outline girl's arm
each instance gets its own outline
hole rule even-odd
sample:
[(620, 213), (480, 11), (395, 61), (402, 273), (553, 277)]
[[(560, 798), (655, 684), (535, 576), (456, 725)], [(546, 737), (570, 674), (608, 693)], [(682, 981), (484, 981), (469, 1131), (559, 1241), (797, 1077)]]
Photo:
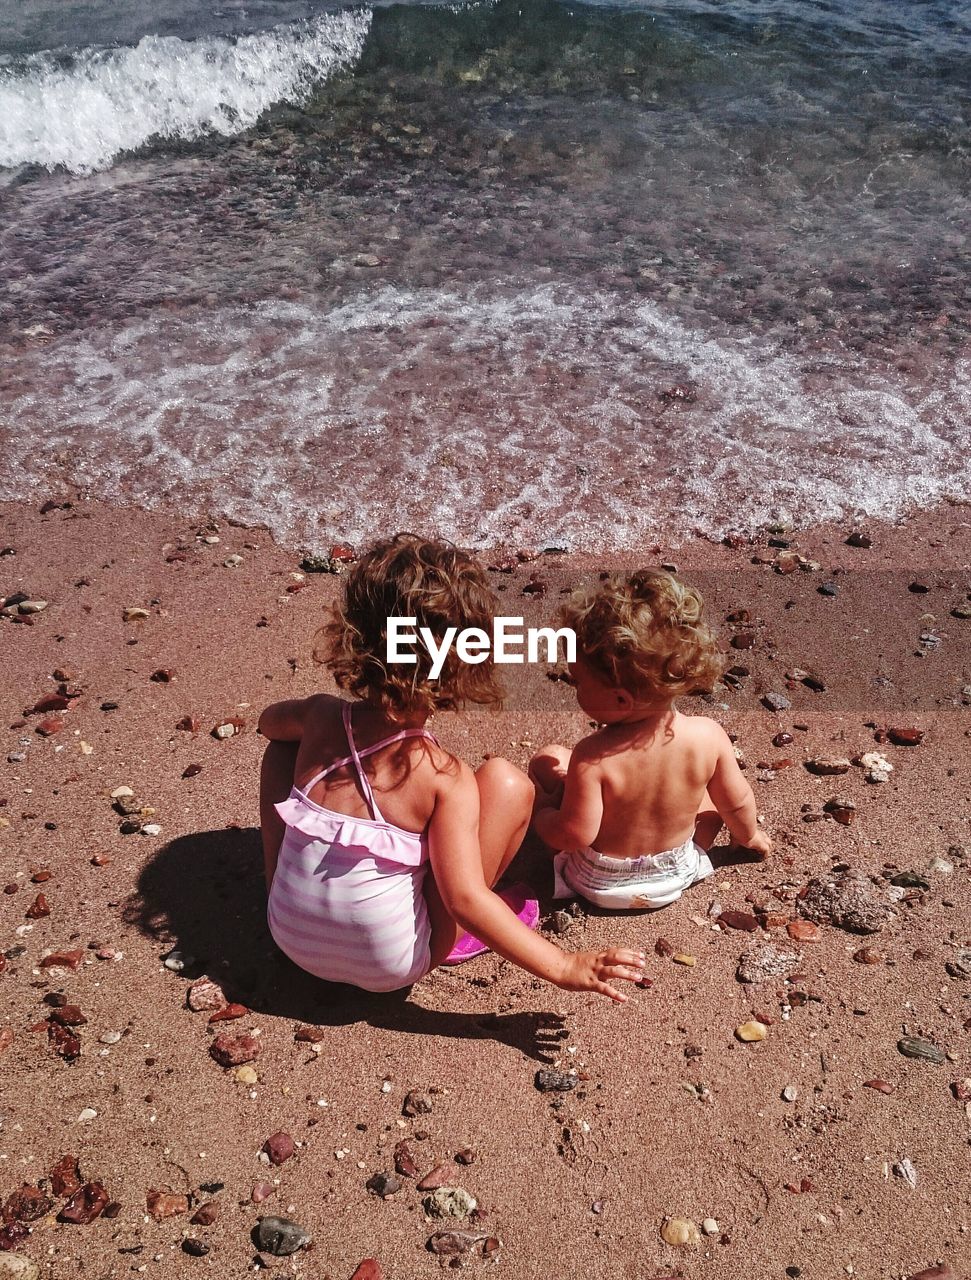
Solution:
[(562, 796), (559, 807), (541, 804), (534, 815), (533, 829), (543, 842), (555, 850), (574, 850), (590, 846), (599, 832), (603, 816), (603, 801), (599, 766), (584, 756), (584, 743), (580, 742), (572, 754)]
[(714, 771), (708, 785), (708, 793), (718, 812), (736, 843), (766, 854), (771, 851), (771, 839), (759, 828), (755, 797), (751, 787), (742, 774), (730, 740), (722, 728), (711, 721), (717, 754)]
[(315, 699), (311, 697), (306, 699), (281, 701), (265, 708), (259, 718), (258, 725), (259, 732), (268, 739), (286, 742), (298, 742), (302, 739), (307, 713)]
[(478, 841), (479, 793), (473, 773), (463, 764), (458, 774), (444, 779), (429, 827), (430, 866), (446, 908), (457, 923), (497, 953), (531, 973), (568, 990), (591, 990), (621, 1002), (628, 997), (611, 985), (610, 979), (637, 981), (643, 976), (644, 953), (615, 948), (599, 953), (590, 952), (568, 954), (525, 926), (485, 882)]

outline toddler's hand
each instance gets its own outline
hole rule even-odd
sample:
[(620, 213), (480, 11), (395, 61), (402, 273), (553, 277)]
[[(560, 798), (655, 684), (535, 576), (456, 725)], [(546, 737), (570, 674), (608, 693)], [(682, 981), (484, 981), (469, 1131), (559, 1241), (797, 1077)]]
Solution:
[(758, 854), (762, 861), (773, 851), (773, 843), (770, 837), (761, 829), (759, 829), (752, 840), (745, 845), (746, 848)]
[(644, 977), (645, 953), (621, 948), (612, 948), (601, 952), (582, 952), (564, 955), (564, 968), (557, 985), (567, 990), (578, 991), (594, 991), (618, 1002), (624, 1002), (629, 998), (612, 986), (608, 979), (638, 982)]
[(560, 808), (564, 792), (564, 783), (560, 783), (549, 791), (536, 781), (535, 786), (534, 805), (533, 809), (534, 813), (547, 808)]

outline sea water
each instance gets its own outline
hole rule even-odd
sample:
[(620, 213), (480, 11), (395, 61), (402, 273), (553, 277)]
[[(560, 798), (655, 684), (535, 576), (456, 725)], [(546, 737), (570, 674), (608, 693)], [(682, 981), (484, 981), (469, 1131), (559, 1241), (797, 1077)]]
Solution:
[(61, 491), (267, 523), (285, 541), (308, 546), (411, 527), (471, 542), (610, 547), (787, 522), (897, 515), (971, 494), (969, 467), (968, 86), (971, 82), (971, 8), (940, 0), (904, 5), (876, 0), (679, 0), (599, 5), (540, 1), (343, 7), (318, 3), (0, 1), (0, 499), (31, 499)]

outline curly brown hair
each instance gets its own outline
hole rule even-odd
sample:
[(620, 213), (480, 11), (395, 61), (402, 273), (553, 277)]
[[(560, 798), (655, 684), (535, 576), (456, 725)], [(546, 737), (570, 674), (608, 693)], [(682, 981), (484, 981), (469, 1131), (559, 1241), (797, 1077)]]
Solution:
[(673, 697), (710, 690), (725, 666), (714, 635), (703, 619), (704, 602), (700, 593), (671, 574), (660, 570), (642, 569), (630, 574), (611, 573), (596, 586), (574, 593), (561, 612), (562, 618), (576, 633), (578, 654), (609, 683), (642, 697)]
[(417, 664), (399, 664), (386, 662), (388, 617), (416, 617), (416, 628), (427, 627), (440, 644), (447, 627), (478, 627), (490, 633), (498, 601), (482, 569), (475, 559), (449, 542), (426, 539), (410, 533), (400, 533), (373, 546), (348, 573), (342, 600), (333, 606), (331, 618), (321, 630), (314, 658), (330, 667), (338, 687), (381, 704), (389, 719), (397, 721), (416, 714), (455, 709), (466, 703), (499, 706), (504, 696), (491, 659), (474, 666), (461, 660), (452, 646), (437, 681), (429, 678), (432, 659), (425, 645), (416, 645)]

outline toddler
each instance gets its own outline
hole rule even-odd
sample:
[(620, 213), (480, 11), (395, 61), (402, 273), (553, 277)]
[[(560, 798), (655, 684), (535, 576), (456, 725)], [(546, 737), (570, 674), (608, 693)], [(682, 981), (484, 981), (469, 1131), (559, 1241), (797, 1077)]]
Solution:
[(577, 635), (577, 660), (570, 669), (580, 708), (601, 727), (570, 750), (554, 744), (533, 758), (529, 772), (537, 788), (534, 830), (555, 851), (556, 896), (580, 895), (603, 908), (658, 908), (676, 901), (689, 885), (713, 873), (707, 851), (724, 822), (736, 843), (767, 857), (772, 843), (758, 826), (754, 794), (742, 774), (726, 731), (708, 717), (683, 715), (674, 704), (677, 696), (710, 689), (722, 667), (715, 640), (704, 621), (701, 594), (666, 572), (641, 570), (629, 575), (611, 574), (594, 589), (575, 595), (563, 611), (563, 620)]
[(348, 574), (343, 599), (324, 631), (323, 658), (352, 702), (325, 694), (270, 705), (261, 715), (259, 728), (269, 740), (261, 777), (261, 811), (270, 931), (278, 946), (300, 967), (322, 978), (380, 992), (406, 987), (443, 962), (454, 963), (490, 948), (529, 971), (566, 989), (595, 991), (622, 1002), (627, 997), (611, 983), (643, 976), (644, 953), (622, 949), (568, 954), (532, 931), (538, 920), (538, 904), (519, 888), (497, 893), (492, 890), (518, 849), (529, 822), (534, 791), (526, 776), (504, 759), (491, 758), (476, 772), (438, 744), (425, 725), (432, 713), (472, 703), (498, 705), (502, 697), (492, 663), (467, 664), (450, 648), (442, 672), (432, 681), (428, 648), (418, 647), (415, 664), (393, 664), (386, 661), (388, 617), (411, 617), (440, 643), (448, 627), (491, 629), (496, 600), (478, 563), (452, 545), (403, 534), (374, 546)]

